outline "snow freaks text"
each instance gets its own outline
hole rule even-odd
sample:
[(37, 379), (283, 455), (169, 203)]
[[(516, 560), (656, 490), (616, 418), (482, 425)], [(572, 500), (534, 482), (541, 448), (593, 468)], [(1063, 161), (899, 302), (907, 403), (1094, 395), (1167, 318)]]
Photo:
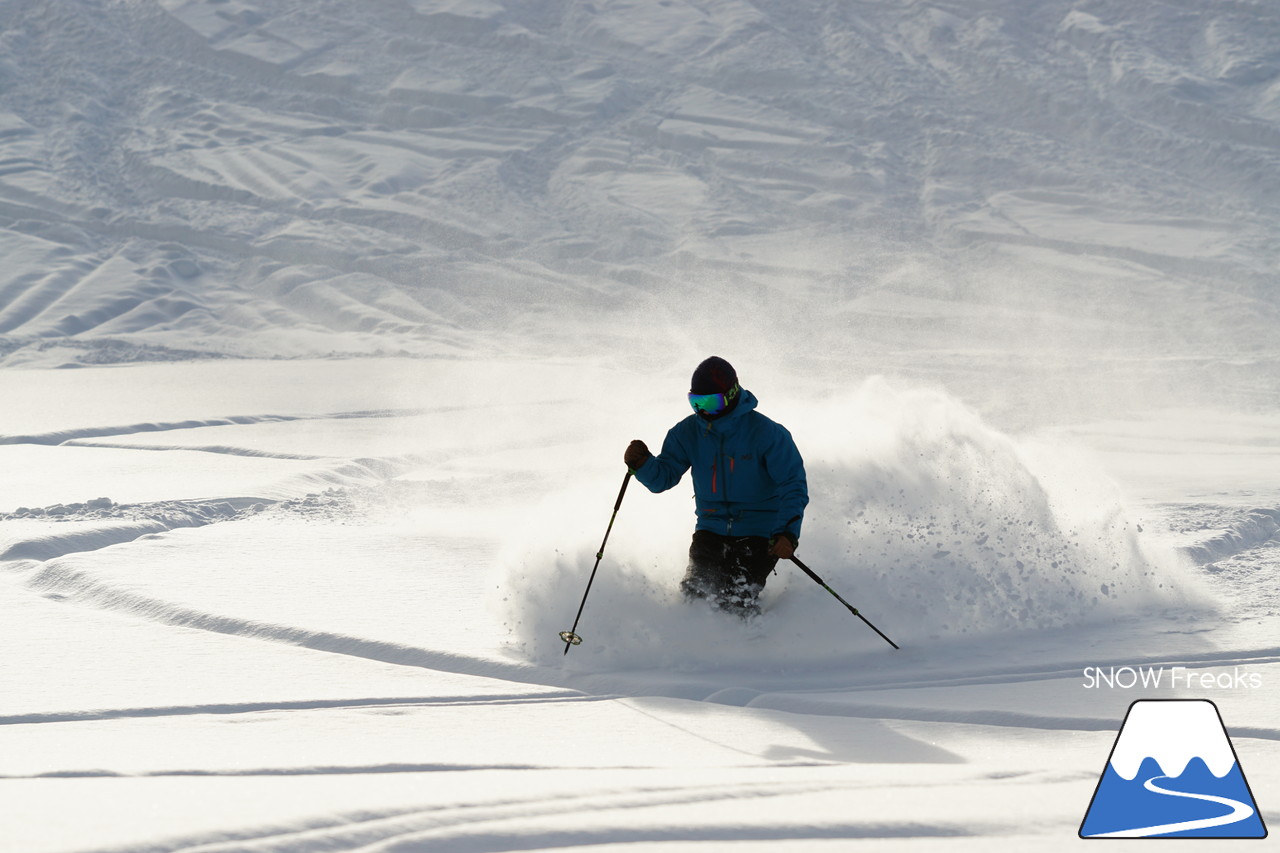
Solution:
[(1247, 671), (1238, 666), (1229, 671), (1211, 672), (1193, 671), (1181, 666), (1164, 667), (1134, 666), (1122, 666), (1096, 667), (1090, 666), (1083, 669), (1083, 687), (1087, 689), (1163, 689), (1260, 689), (1264, 684), (1260, 673)]

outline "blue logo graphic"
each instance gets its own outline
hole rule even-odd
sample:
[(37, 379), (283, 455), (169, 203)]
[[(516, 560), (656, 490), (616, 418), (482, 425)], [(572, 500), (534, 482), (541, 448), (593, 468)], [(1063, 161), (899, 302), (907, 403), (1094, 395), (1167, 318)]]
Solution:
[(1215, 704), (1206, 700), (1138, 700), (1131, 704), (1078, 834), (1083, 838), (1264, 838), (1268, 834)]

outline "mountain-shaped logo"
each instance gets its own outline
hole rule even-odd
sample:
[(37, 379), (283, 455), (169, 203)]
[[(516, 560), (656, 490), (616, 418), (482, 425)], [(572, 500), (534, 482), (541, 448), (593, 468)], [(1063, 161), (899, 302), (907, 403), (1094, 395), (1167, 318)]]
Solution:
[(1082, 838), (1265, 838), (1268, 834), (1215, 703), (1207, 700), (1139, 700), (1131, 703), (1078, 834)]

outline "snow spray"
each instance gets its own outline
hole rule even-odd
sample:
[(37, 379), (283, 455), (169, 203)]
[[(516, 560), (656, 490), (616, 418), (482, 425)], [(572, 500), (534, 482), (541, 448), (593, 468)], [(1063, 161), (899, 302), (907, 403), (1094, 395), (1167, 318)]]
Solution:
[[(875, 377), (825, 403), (811, 404), (803, 418), (786, 419), (805, 458), (811, 496), (798, 553), (830, 582), (894, 628), (895, 639), (906, 648), (959, 637), (1051, 629), (1112, 619), (1118, 614), (1203, 604), (1203, 592), (1172, 550), (1156, 551), (1141, 540), (1115, 485), (1074, 458), (1064, 463), (1064, 449), (1012, 438), (988, 426), (977, 414), (940, 389), (900, 388)], [(848, 615), (820, 588), (782, 562), (760, 597), (765, 613), (748, 623), (682, 599), (678, 591), (693, 525), (689, 488), (683, 483), (667, 494), (634, 496), (627, 529), (612, 546), (611, 570), (593, 589), (593, 619), (602, 627), (575, 657), (575, 665), (596, 668), (825, 667), (883, 647), (878, 637), (849, 632)], [(503, 558), (510, 651), (518, 656), (549, 663), (563, 652), (556, 638), (593, 565), (590, 543), (564, 552), (566, 519), (589, 519), (612, 484), (592, 483), (556, 495), (532, 515), (530, 526)]]

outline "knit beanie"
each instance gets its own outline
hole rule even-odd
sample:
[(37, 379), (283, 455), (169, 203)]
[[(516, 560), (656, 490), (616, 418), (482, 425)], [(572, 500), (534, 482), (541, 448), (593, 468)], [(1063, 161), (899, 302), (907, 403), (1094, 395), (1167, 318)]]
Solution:
[(726, 393), (738, 383), (736, 372), (730, 363), (724, 359), (717, 356), (711, 356), (699, 364), (692, 375), (690, 393), (697, 394), (705, 394)]

